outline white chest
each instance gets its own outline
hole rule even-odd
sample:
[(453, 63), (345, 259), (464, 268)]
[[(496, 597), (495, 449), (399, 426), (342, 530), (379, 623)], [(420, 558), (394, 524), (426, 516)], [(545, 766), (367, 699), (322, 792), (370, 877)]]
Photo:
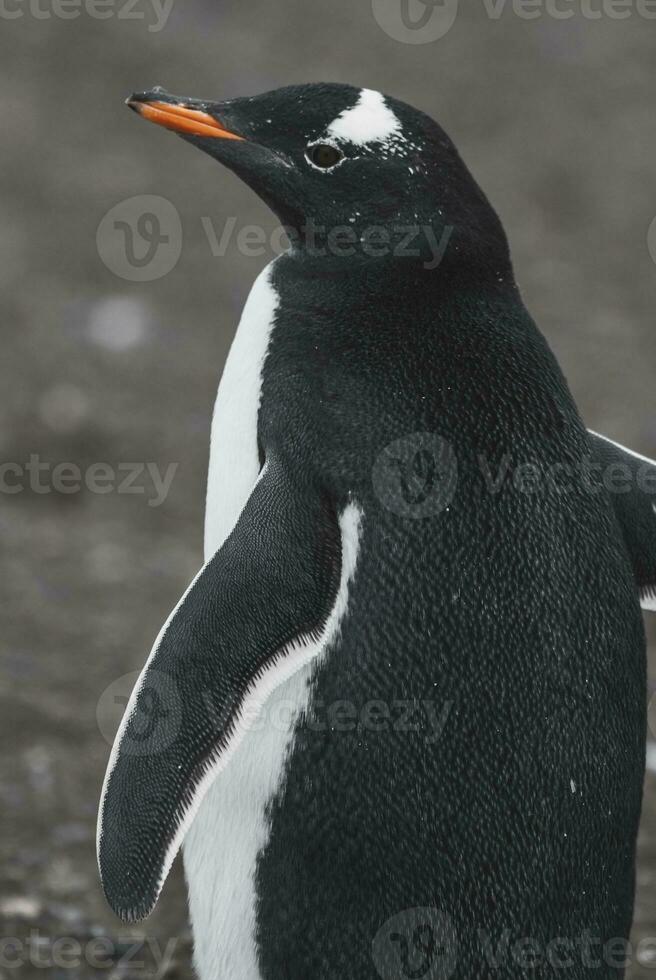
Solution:
[(205, 522), (204, 557), (206, 562), (213, 556), (234, 527), (258, 477), (259, 463), (257, 440), (257, 421), (261, 395), (262, 370), (268, 347), (279, 298), (270, 283), (272, 263), (260, 273), (251, 290), (226, 362), (215, 404), (212, 422)]
[[(219, 774), (206, 796), (183, 845), (195, 947), (195, 966), (202, 980), (238, 977), (248, 980), (259, 980), (254, 943), (254, 891), (253, 874), (257, 852), (265, 841), (264, 806), (274, 788), (284, 752), (283, 732), (271, 734), (265, 729), (250, 732), (242, 740), (226, 770)], [(257, 420), (261, 394), (261, 377), (278, 301), (270, 282), (270, 265), (258, 277), (247, 300), (224, 370), (216, 400), (212, 423), (205, 524), (205, 561), (209, 561), (233, 529), (257, 479), (259, 471)]]

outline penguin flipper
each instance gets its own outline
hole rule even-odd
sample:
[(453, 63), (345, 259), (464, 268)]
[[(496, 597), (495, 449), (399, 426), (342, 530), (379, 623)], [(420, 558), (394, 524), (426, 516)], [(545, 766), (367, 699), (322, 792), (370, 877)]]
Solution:
[[(614, 491), (609, 493), (630, 556), (639, 590), (642, 609), (656, 612), (656, 462), (629, 450), (603, 436), (589, 430), (593, 451), (594, 462), (601, 467), (602, 474), (612, 474), (610, 466), (622, 467), (616, 471), (618, 484), (611, 478), (610, 483)], [(609, 481), (604, 482), (609, 488)]]
[(280, 463), (268, 460), (234, 529), (214, 557), (202, 568), (161, 630), (130, 699), (113, 748), (105, 778), (98, 822), (98, 861), (103, 889), (111, 907), (125, 922), (144, 918), (152, 911), (175, 856), (209, 786), (247, 728), (246, 715), (283, 680), (318, 653), (333, 628), (337, 606), (341, 608), (344, 577), (342, 542), (346, 519), (358, 522), (358, 509), (349, 503), (339, 520), (329, 500), (309, 488), (303, 496), (288, 480)]

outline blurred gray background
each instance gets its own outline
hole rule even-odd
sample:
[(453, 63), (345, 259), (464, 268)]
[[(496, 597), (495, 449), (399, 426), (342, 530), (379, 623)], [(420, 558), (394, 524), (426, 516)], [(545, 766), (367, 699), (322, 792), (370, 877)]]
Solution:
[[(17, 969), (0, 965), (0, 977), (149, 976), (152, 960), (145, 949), (142, 968), (117, 963), (134, 935), (159, 943), (176, 940), (167, 976), (189, 976), (189, 939), (181, 871), (177, 865), (155, 914), (138, 929), (122, 929), (106, 907), (98, 885), (94, 851), (96, 809), (120, 693), (127, 694), (159, 628), (200, 563), (210, 414), (218, 379), (249, 286), (270, 255), (245, 255), (235, 236), (245, 225), (276, 226), (264, 207), (236, 178), (174, 136), (142, 123), (122, 105), (128, 92), (160, 84), (178, 94), (221, 99), (297, 82), (338, 80), (383, 90), (425, 109), (443, 123), (505, 222), (524, 299), (559, 357), (588, 425), (656, 458), (655, 335), (656, 269), (648, 248), (648, 231), (656, 213), (656, 115), (654, 111), (656, 23), (634, 8), (619, 20), (598, 0), (599, 19), (584, 15), (579, 4), (562, 0), (574, 17), (524, 19), (508, 4), (495, 20), (480, 0), (463, 2), (448, 33), (424, 44), (399, 41), (393, 6), (369, 0), (304, 0), (175, 0), (164, 24), (149, 1), (108, 0), (100, 19), (74, 0), (5, 0), (0, 18), (2, 379), (1, 460), (23, 466), (33, 457), (42, 465), (39, 487), (0, 493), (4, 618), (0, 642), (0, 938), (32, 939), (15, 957)], [(132, 281), (122, 275), (116, 246), (99, 227), (107, 211), (139, 195), (159, 195), (172, 204), (181, 221), (179, 260), (170, 272), (150, 281)], [(84, 475), (93, 464), (153, 463), (161, 474), (177, 463), (170, 492), (159, 506), (147, 471), (135, 483), (143, 492), (61, 492), (52, 487), (52, 466), (72, 462)], [(656, 776), (647, 773), (634, 938), (656, 937)], [(38, 965), (55, 937), (76, 937), (80, 944), (110, 936), (114, 969)], [(655, 975), (656, 939), (631, 969), (634, 978)], [(223, 255), (213, 254), (207, 229), (220, 237), (229, 217), (236, 223)]]

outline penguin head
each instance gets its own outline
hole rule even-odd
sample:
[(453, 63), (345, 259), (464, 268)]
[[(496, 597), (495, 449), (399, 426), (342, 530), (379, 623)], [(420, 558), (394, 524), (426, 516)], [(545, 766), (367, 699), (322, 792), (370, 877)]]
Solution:
[(448, 229), (461, 252), (477, 255), (507, 253), (505, 234), (496, 215), (465, 166), (451, 140), (432, 118), (408, 105), (376, 91), (346, 85), (317, 83), (281, 88), (256, 96), (217, 102), (173, 96), (160, 88), (130, 96), (126, 104), (145, 118), (174, 131), (235, 172), (267, 203), (301, 246), (309, 240), (349, 232), (356, 241), (382, 228), (385, 242), (431, 229), (433, 238)]

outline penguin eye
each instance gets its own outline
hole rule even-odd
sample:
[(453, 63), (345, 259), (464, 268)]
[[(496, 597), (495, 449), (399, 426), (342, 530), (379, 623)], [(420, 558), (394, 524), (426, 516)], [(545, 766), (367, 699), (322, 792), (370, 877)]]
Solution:
[(307, 157), (313, 165), (321, 169), (329, 169), (337, 165), (344, 157), (343, 153), (337, 148), (331, 144), (319, 143), (307, 147), (306, 152)]

